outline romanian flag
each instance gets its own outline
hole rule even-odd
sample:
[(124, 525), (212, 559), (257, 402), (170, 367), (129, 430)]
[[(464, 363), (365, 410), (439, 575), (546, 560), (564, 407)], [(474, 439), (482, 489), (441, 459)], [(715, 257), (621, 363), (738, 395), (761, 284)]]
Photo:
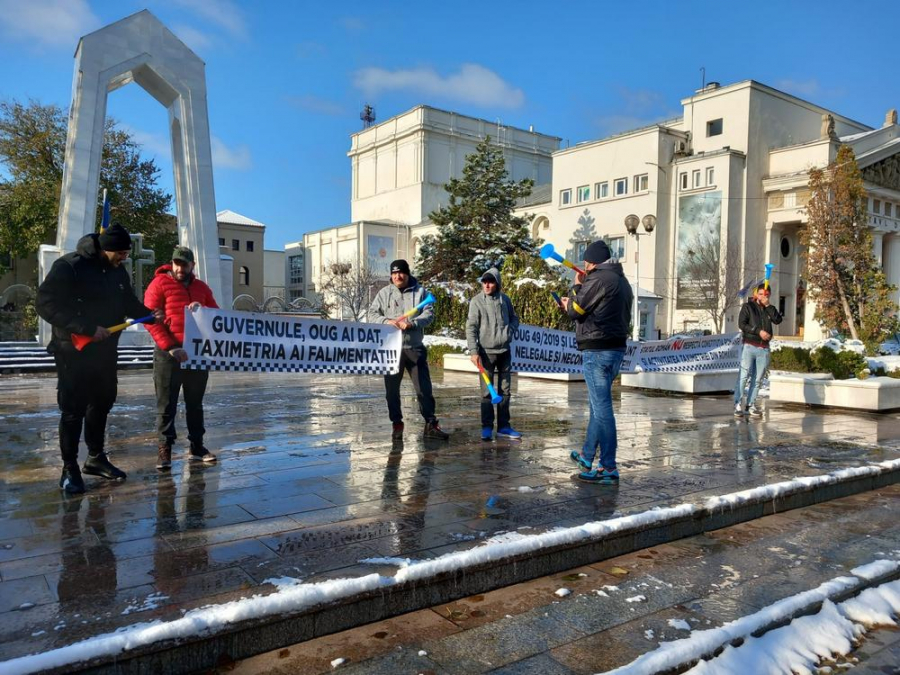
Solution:
[(109, 227), (110, 223), (110, 204), (107, 191), (108, 190), (104, 189), (104, 193), (102, 218), (100, 228), (100, 232), (103, 233)]

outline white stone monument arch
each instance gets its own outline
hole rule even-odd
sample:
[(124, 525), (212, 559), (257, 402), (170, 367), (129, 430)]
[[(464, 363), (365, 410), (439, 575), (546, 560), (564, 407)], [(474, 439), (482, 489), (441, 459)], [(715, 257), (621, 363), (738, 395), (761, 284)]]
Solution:
[(41, 251), (41, 276), (45, 275), (54, 257), (74, 250), (79, 239), (95, 229), (101, 163), (108, 93), (134, 81), (168, 110), (180, 243), (193, 249), (197, 257), (197, 274), (209, 284), (220, 303), (230, 304), (231, 288), (223, 289), (220, 265), (204, 62), (146, 9), (81, 38), (75, 53), (75, 67), (60, 204), (56, 251)]

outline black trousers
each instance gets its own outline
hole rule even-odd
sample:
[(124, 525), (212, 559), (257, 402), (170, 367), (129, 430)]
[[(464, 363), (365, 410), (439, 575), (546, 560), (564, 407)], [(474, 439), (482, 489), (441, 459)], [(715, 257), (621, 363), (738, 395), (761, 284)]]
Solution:
[(77, 463), (82, 429), (89, 454), (97, 454), (104, 451), (107, 417), (117, 397), (117, 351), (115, 345), (111, 347), (89, 344), (83, 352), (61, 351), (54, 353), (58, 378), (57, 387), (58, 404), (61, 414), (59, 425), (59, 441), (63, 463)]
[[(511, 354), (509, 350), (499, 354), (489, 354), (479, 349), (479, 355), (482, 365), (502, 400), (497, 406), (497, 430), (510, 426), (511, 365)], [(479, 379), (482, 397), (481, 402), (481, 413), (482, 427), (493, 427), (495, 417), (494, 412), (494, 405), (491, 401), (491, 396), (485, 384), (483, 377), (479, 374)]]
[(429, 422), (435, 419), (435, 403), (427, 360), (427, 349), (423, 346), (418, 347), (404, 347), (401, 351), (399, 373), (384, 376), (386, 395), (390, 420), (395, 423), (402, 421), (403, 417), (401, 407), (400, 388), (403, 377), (404, 371), (408, 371), (417, 396), (420, 412), (425, 421)]
[(202, 402), (207, 387), (209, 372), (204, 370), (182, 370), (178, 361), (167, 352), (156, 347), (154, 354), (153, 375), (157, 401), (157, 421), (158, 443), (172, 445), (176, 438), (175, 424), (179, 395), (183, 388), (189, 440), (191, 444), (202, 445), (205, 432)]

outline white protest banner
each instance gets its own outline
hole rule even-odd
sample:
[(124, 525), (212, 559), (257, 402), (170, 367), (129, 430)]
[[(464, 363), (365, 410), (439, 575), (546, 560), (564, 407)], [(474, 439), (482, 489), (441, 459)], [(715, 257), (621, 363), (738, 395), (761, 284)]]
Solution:
[(683, 338), (672, 338), (668, 340), (633, 343), (629, 342), (621, 372), (640, 372), (683, 373), (735, 370), (740, 367), (740, 357), (741, 337), (739, 332), (730, 334)]
[(332, 321), (318, 319), (202, 308), (193, 312), (186, 308), (184, 348), (190, 357), (181, 367), (202, 370), (260, 371), (291, 371), (368, 374), (392, 374), (398, 372), (402, 338), (401, 330), (389, 325)]
[(574, 333), (526, 325), (520, 325), (511, 343), (511, 370), (517, 372), (578, 373), (582, 372), (582, 354), (578, 351)]

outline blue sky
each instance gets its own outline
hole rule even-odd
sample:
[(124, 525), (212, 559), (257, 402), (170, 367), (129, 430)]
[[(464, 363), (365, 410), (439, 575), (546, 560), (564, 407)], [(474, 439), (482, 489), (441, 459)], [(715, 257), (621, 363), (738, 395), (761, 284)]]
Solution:
[[(679, 101), (700, 86), (702, 66), (708, 79), (725, 84), (751, 78), (779, 88), (873, 126), (881, 126), (886, 109), (900, 107), (900, 82), (895, 73), (899, 12), (895, 2), (668, 2), (439, 2), (314, 2), (211, 0), (0, 0), (0, 95), (5, 99), (35, 99), (69, 108), (77, 37), (142, 9), (149, 9), (206, 62), (217, 208), (233, 210), (267, 224), (265, 248), (279, 248), (310, 230), (346, 223), (350, 214), (349, 135), (362, 127), (358, 114), (366, 102), (375, 106), (379, 122), (423, 103), (558, 136), (573, 144), (680, 114)], [(172, 191), (165, 111), (135, 84), (111, 93), (108, 112), (132, 131), (162, 168), (161, 184)]]

